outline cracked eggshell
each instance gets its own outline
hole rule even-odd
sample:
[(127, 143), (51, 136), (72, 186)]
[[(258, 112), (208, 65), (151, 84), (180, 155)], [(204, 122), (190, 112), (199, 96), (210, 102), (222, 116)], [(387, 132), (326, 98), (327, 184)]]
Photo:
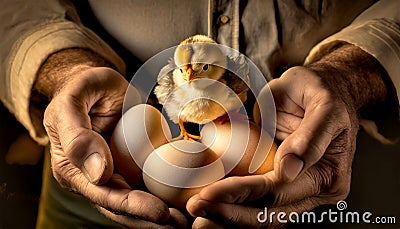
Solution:
[(142, 168), (145, 160), (150, 155), (153, 150), (166, 143), (172, 138), (167, 122), (161, 113), (153, 106), (145, 104), (139, 104), (127, 110), (119, 121), (115, 128), (110, 141), (110, 146), (115, 166), (120, 174), (125, 178), (129, 185), (133, 188), (142, 184)]

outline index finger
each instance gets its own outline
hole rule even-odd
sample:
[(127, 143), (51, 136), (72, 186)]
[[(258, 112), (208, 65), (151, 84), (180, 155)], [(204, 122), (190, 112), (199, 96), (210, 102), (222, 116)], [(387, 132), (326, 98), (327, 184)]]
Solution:
[(296, 180), (291, 183), (284, 183), (279, 181), (276, 177), (273, 171), (267, 173), (263, 175), (255, 175), (239, 177), (230, 177), (212, 184), (202, 189), (196, 198), (212, 202), (237, 203), (250, 203), (254, 201), (261, 204), (270, 206), (277, 205), (285, 205), (319, 194), (321, 191), (321, 186), (324, 181), (321, 172), (322, 169), (317, 166), (314, 166), (308, 170), (308, 174), (301, 174)]
[(272, 188), (272, 182), (271, 177), (273, 176), (272, 172), (268, 172), (272, 176), (260, 175), (254, 175), (242, 177), (230, 177), (216, 182), (202, 189), (198, 195), (199, 198), (209, 201), (215, 202), (236, 203), (241, 203), (250, 201), (262, 198), (266, 194), (270, 192)]
[[(126, 214), (138, 217), (145, 220), (157, 223), (163, 223), (167, 221), (171, 215), (167, 205), (158, 198), (150, 194), (143, 191), (123, 188), (113, 188), (107, 185), (99, 186), (91, 183), (87, 179), (77, 168), (70, 170), (75, 170), (76, 175), (70, 179), (73, 185), (74, 190), (80, 193), (92, 202), (101, 207), (116, 213)], [(112, 181), (113, 177), (109, 180)]]

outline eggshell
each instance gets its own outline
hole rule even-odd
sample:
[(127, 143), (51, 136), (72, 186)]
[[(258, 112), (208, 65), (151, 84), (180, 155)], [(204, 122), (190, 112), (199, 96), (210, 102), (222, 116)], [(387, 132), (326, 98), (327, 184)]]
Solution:
[(270, 135), (255, 124), (251, 122), (236, 120), (232, 120), (222, 124), (218, 121), (206, 123), (201, 132), (202, 137), (201, 142), (206, 145), (218, 155), (221, 156), (221, 159), (229, 176), (238, 175), (263, 174), (272, 170), (273, 170), (273, 166), (274, 158), (277, 147)]
[(168, 142), (168, 140), (172, 138), (168, 124), (164, 117), (157, 109), (150, 105), (144, 104), (139, 104), (126, 111), (116, 126), (110, 141), (110, 146), (115, 166), (120, 174), (125, 178), (131, 187), (138, 187), (142, 182), (142, 168), (145, 160), (152, 151), (158, 147)]
[(180, 208), (184, 208), (188, 199), (195, 194), (199, 192), (203, 187), (224, 177), (224, 168), (222, 163), (214, 152), (199, 142), (193, 142), (184, 140), (180, 140), (163, 145), (155, 150), (147, 159), (144, 165), (143, 176), (145, 184), (149, 191), (171, 205)]

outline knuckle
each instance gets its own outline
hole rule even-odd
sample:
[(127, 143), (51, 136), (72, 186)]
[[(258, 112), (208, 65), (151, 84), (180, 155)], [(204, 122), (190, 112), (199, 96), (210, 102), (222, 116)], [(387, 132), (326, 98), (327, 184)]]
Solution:
[[(311, 161), (311, 163), (318, 161), (323, 155), (325, 152), (325, 148), (318, 143), (314, 141), (310, 141), (308, 145), (308, 150), (307, 156), (309, 159), (308, 161)], [(306, 159), (305, 163), (307, 163), (307, 161)]]
[(53, 125), (54, 119), (54, 114), (53, 103), (50, 103), (45, 110), (43, 118), (43, 124), (45, 128), (45, 129), (48, 133), (54, 131), (54, 123)]
[(347, 197), (350, 191), (350, 186), (351, 170), (349, 174), (347, 167), (346, 169), (343, 168), (347, 166), (345, 166), (326, 161), (320, 164), (316, 169), (314, 173), (313, 172), (310, 179), (315, 179), (316, 187), (318, 191), (319, 189), (318, 196), (323, 197), (323, 201), (328, 204), (333, 204), (340, 200), (342, 200)]
[(129, 199), (129, 193), (126, 194), (121, 197), (120, 204), (120, 209), (129, 209), (129, 205), (130, 207), (129, 202), (130, 202)]
[(278, 193), (274, 195), (274, 197), (273, 204), (270, 206), (278, 206), (286, 204), (291, 202), (291, 198), (287, 193), (281, 192), (283, 193)]
[[(225, 198), (231, 203), (242, 202), (246, 199), (251, 192), (251, 190), (247, 187), (243, 187), (242, 190), (241, 195), (236, 195), (229, 193), (227, 193)], [(232, 176), (234, 177), (229, 177), (225, 179), (224, 178), (224, 182), (227, 182), (230, 187), (231, 187), (240, 182), (241, 177)]]
[(324, 188), (324, 183), (327, 183), (326, 179), (322, 178), (324, 177), (319, 174), (320, 173), (307, 171), (306, 173), (305, 171), (305, 175), (309, 181), (308, 183), (310, 186), (311, 193), (316, 194), (320, 194)]
[(320, 193), (331, 192), (332, 190), (332, 186), (334, 178), (335, 180), (335, 175), (329, 167), (325, 167), (325, 168), (320, 167), (318, 168), (319, 172), (315, 173), (315, 178), (318, 183), (315, 185), (319, 186), (318, 188)]
[(67, 159), (61, 155), (58, 155), (51, 150), (51, 167), (53, 175), (55, 179), (60, 185), (63, 188), (71, 191), (78, 192), (78, 190), (81, 190), (81, 187), (85, 186), (84, 181), (86, 180), (77, 178), (81, 175), (78, 169), (71, 164), (68, 159)]
[[(118, 194), (114, 193), (112, 193), (114, 192), (110, 189), (105, 195), (102, 199), (100, 203), (102, 205), (109, 209), (112, 209), (114, 213), (121, 215), (122, 214), (125, 212), (129, 213), (130, 206), (129, 193), (126, 193), (122, 195), (118, 198), (117, 199), (113, 196)], [(140, 207), (140, 205), (136, 206), (139, 207)]]
[[(75, 157), (76, 154), (83, 153), (81, 152), (83, 151), (78, 149), (84, 144), (89, 142), (87, 137), (88, 133), (88, 130), (79, 128), (67, 128), (63, 131), (70, 134), (65, 134), (63, 137), (67, 139), (60, 139), (64, 144), (62, 147), (66, 155), (66, 156), (70, 156), (72, 153)], [(80, 155), (83, 156), (85, 155)]]
[(335, 105), (335, 102), (333, 101), (336, 101), (334, 94), (328, 89), (321, 84), (323, 84), (321, 80), (319, 80), (318, 85), (319, 89), (317, 92), (316, 96), (318, 96), (317, 98), (325, 102), (326, 102), (326, 106), (330, 109), (334, 109)]
[(82, 186), (78, 183), (74, 184), (75, 179), (72, 179), (77, 175), (77, 171), (76, 170), (72, 168), (68, 168), (68, 166), (56, 165), (52, 167), (54, 177), (58, 183), (59, 183), (62, 188), (67, 189), (71, 191), (77, 192), (78, 189), (79, 191), (79, 186)]
[(237, 210), (233, 209), (230, 213), (228, 217), (227, 218), (227, 223), (232, 224), (236, 224), (234, 223), (240, 222), (240, 217), (241, 219), (239, 212)]
[(98, 203), (98, 204), (118, 215), (135, 215), (135, 211), (140, 212), (142, 212), (143, 204), (140, 199), (136, 198), (135, 197), (135, 191), (127, 191), (121, 192), (121, 190), (110, 189), (105, 193), (103, 193), (101, 198), (99, 198)]

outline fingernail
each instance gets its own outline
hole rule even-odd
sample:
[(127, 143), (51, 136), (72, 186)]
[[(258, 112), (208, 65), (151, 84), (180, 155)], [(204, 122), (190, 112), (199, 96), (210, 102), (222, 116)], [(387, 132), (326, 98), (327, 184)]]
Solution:
[(303, 168), (304, 164), (303, 160), (302, 160), (297, 156), (294, 154), (286, 154), (281, 160), (280, 170), (281, 176), (284, 180), (289, 181), (289, 182), (294, 180), (299, 174)]
[(103, 174), (105, 167), (105, 162), (104, 160), (99, 153), (96, 152), (88, 156), (85, 160), (83, 164), (83, 171), (87, 177), (90, 181), (90, 182), (95, 184), (99, 181)]

